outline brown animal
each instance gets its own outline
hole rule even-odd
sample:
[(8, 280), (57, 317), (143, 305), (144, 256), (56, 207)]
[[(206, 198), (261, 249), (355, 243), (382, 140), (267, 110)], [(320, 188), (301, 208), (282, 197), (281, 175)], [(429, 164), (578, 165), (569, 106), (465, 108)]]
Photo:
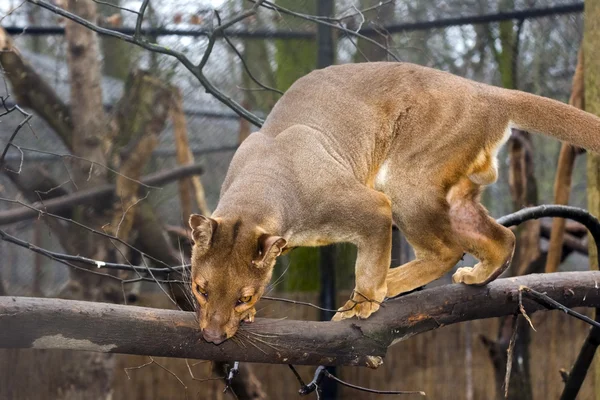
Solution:
[[(241, 320), (252, 322), (256, 305), (269, 281), (276, 258), (286, 250), (299, 246), (316, 246), (346, 241), (357, 245), (356, 282), (352, 298), (336, 313), (334, 320), (353, 317), (366, 318), (378, 309), (382, 300), (424, 285), (450, 271), (466, 251), (480, 260), (476, 266), (459, 268), (453, 276), (454, 282), (483, 286), (507, 269), (513, 254), (515, 238), (512, 232), (494, 221), (479, 202), (481, 188), (497, 180), (497, 153), (509, 136), (511, 127), (546, 134), (596, 152), (600, 152), (600, 119), (566, 104), (530, 94), (485, 85), (433, 69), (406, 63), (381, 62), (334, 66), (315, 71), (298, 80), (276, 104), (260, 131), (249, 136), (236, 152), (223, 185), (219, 204), (210, 218), (192, 214), (189, 221), (193, 232), (192, 289), (198, 301), (200, 327), (206, 340), (219, 343), (235, 334)], [(417, 260), (390, 270), (392, 222), (396, 224), (414, 248)]]

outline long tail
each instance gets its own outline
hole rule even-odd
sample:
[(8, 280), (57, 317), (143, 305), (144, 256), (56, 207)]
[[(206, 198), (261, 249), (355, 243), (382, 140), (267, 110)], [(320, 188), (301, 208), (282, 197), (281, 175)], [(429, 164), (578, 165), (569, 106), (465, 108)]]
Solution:
[(534, 133), (547, 135), (600, 154), (600, 118), (567, 104), (554, 100), (520, 91), (506, 91), (504, 97), (509, 99), (509, 117), (514, 125), (519, 128)]

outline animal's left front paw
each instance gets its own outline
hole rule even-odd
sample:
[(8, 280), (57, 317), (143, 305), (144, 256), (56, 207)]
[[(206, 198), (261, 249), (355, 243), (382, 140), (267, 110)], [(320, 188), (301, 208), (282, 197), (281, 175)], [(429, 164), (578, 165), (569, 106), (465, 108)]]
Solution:
[(253, 307), (246, 311), (246, 315), (243, 316), (241, 320), (246, 323), (250, 323), (254, 322), (255, 317), (256, 313), (256, 309)]
[(355, 290), (352, 295), (351, 299), (347, 301), (343, 307), (339, 308), (337, 312), (332, 319), (332, 321), (342, 321), (340, 320), (351, 318), (355, 316), (361, 319), (365, 319), (378, 310), (385, 296), (386, 290), (381, 291), (381, 290), (371, 297), (362, 294)]

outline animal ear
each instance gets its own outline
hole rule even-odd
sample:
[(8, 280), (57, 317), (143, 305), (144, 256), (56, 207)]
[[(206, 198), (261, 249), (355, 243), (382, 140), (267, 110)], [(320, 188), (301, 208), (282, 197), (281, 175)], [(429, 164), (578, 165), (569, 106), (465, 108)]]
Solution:
[(189, 220), (189, 225), (192, 230), (192, 239), (197, 249), (200, 249), (201, 251), (205, 251), (209, 248), (211, 243), (212, 237), (219, 223), (214, 219), (209, 218), (202, 215), (196, 214), (191, 214)]
[(270, 266), (275, 262), (276, 258), (280, 255), (287, 244), (287, 241), (282, 237), (265, 234), (261, 236), (258, 241), (258, 258), (252, 262), (257, 268), (262, 268)]

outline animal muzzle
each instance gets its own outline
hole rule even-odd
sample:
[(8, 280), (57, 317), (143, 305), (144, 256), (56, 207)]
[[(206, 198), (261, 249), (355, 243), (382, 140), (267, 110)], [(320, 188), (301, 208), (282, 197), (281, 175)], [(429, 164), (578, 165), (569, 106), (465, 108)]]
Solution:
[(227, 334), (221, 329), (210, 328), (206, 328), (202, 330), (202, 335), (204, 339), (208, 342), (213, 343), (216, 345), (220, 344), (226, 340), (227, 338)]

